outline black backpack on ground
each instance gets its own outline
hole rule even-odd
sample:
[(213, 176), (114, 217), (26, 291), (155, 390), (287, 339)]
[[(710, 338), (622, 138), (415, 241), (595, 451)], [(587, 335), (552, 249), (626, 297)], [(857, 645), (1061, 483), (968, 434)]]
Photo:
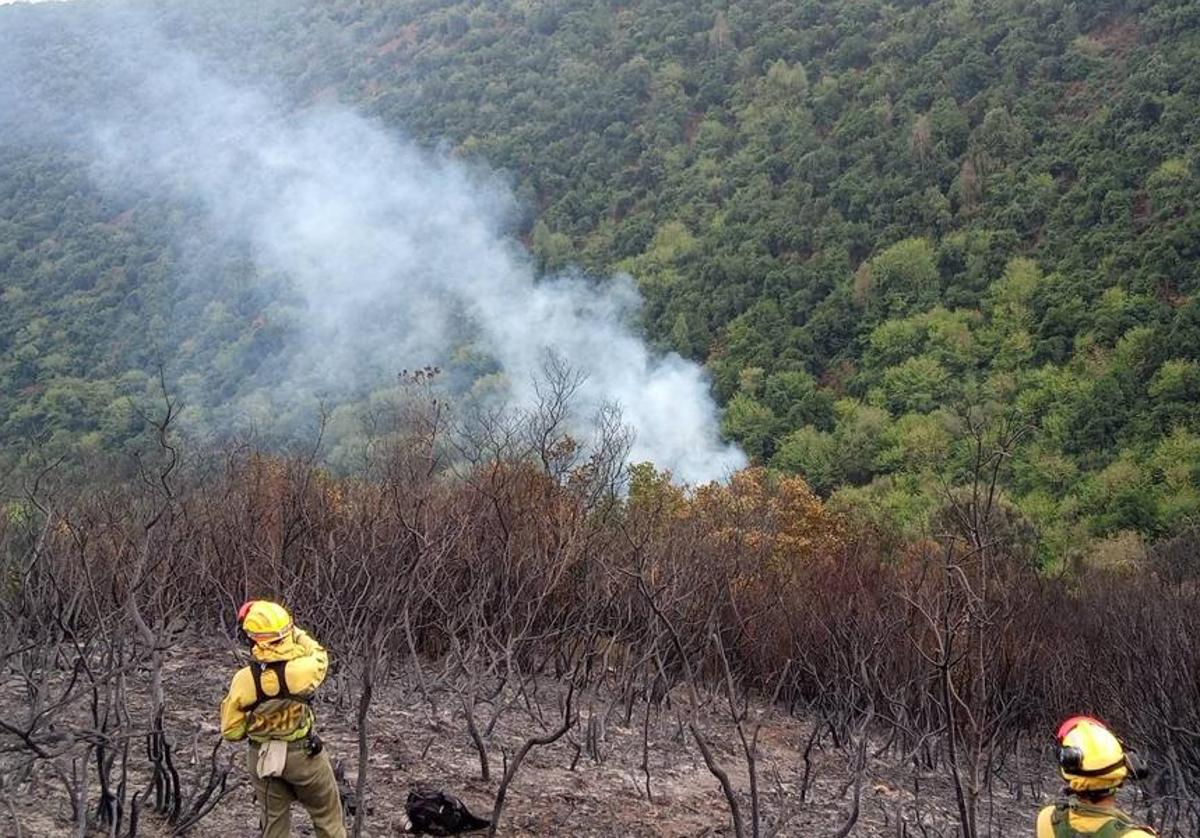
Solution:
[(480, 830), (490, 826), (490, 821), (473, 816), (462, 801), (450, 794), (437, 790), (425, 788), (410, 789), (406, 803), (406, 812), (409, 822), (407, 830), (410, 834), (440, 836), (450, 836)]

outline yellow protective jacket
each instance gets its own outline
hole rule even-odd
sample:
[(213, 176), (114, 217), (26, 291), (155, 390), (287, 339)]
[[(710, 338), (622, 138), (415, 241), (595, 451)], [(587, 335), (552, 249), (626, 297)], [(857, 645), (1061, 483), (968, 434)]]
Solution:
[(253, 662), (235, 673), (228, 692), (220, 707), (222, 737), (231, 741), (239, 741), (247, 737), (256, 742), (278, 739), (293, 741), (306, 737), (314, 725), (314, 717), (309, 702), (325, 678), (328, 665), (328, 655), (322, 646), (301, 629), (295, 629), (290, 638), (285, 638), (269, 645), (257, 645), (252, 649)]
[(1046, 806), (1038, 813), (1036, 838), (1058, 838), (1080, 836), (1118, 836), (1122, 838), (1154, 838), (1155, 833), (1147, 828), (1139, 826), (1126, 814), (1116, 808), (1103, 808), (1076, 801)]

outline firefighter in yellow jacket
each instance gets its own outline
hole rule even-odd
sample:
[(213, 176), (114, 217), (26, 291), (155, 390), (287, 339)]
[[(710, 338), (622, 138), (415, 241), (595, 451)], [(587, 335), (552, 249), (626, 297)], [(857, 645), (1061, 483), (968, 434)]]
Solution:
[(261, 812), (261, 835), (265, 838), (286, 838), (290, 835), (291, 803), (297, 800), (307, 809), (319, 838), (344, 838), (346, 834), (338, 788), (330, 763), (314, 730), (315, 719), (310, 703), (327, 672), (328, 654), (312, 637), (294, 625), (288, 612), (281, 605), (261, 599), (244, 603), (238, 615), (241, 632), (252, 645), (252, 663), (236, 672), (221, 707), (221, 730), (224, 738), (233, 742), (249, 738), (249, 771)]
[(1145, 774), (1145, 768), (1135, 755), (1127, 753), (1118, 738), (1100, 722), (1090, 717), (1078, 716), (1067, 720), (1060, 727), (1057, 735), (1059, 771), (1067, 784), (1065, 801), (1041, 809), (1037, 821), (1036, 838), (1151, 838), (1156, 834), (1147, 826), (1141, 825), (1116, 806), (1116, 792), (1129, 777), (1139, 778)]

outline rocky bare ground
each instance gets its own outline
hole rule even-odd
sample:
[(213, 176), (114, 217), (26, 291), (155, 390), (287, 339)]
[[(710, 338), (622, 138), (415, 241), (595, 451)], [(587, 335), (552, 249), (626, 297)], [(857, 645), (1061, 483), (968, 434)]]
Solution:
[[(567, 738), (531, 752), (510, 787), (499, 834), (517, 836), (732, 836), (728, 806), (717, 783), (671, 709), (651, 716), (648, 741), (649, 798), (642, 766), (643, 706), (626, 726), (623, 711), (579, 695), (580, 722)], [(871, 755), (883, 743), (870, 742), (867, 769), (856, 783), (853, 748), (814, 747), (804, 761), (811, 723), (775, 713), (760, 733), (759, 779), (765, 835), (953, 836), (954, 795), (946, 778), (935, 771), (919, 775), (890, 755)], [(456, 696), (448, 691), (435, 694), (434, 707), (394, 679), (375, 699), (370, 721), (370, 787), (366, 836), (398, 835), (407, 789), (425, 783), (459, 794), (477, 814), (489, 815), (503, 766), (527, 736), (542, 732), (522, 700), (502, 715), (490, 743), (492, 778), (485, 782)], [(238, 659), (232, 651), (200, 647), (170, 655), (164, 675), (169, 707), (166, 723), (185, 785), (205, 770), (217, 732), (217, 706)], [(7, 804), (0, 806), (0, 834), (31, 836), (71, 835), (70, 808), (60, 781), (44, 763), (25, 784), (2, 789)], [(233, 764), (228, 795), (189, 834), (208, 836), (255, 835), (255, 806), (245, 772), (242, 745), (222, 744), (218, 759)], [(343, 761), (353, 783), (357, 749), (352, 689), (333, 677), (318, 705), (319, 727), (333, 759)], [(996, 780), (994, 805), (980, 813), (991, 835), (1028, 835), (1040, 796), (1055, 789), (1044, 774), (1025, 785), (1019, 799), (1009, 785)], [(715, 755), (739, 791), (749, 834), (748, 775), (731, 725), (716, 699), (700, 718)], [(545, 680), (529, 707), (543, 706), (547, 725), (554, 726), (563, 691)], [(7, 674), (0, 697), (3, 719), (20, 710), (25, 699), (18, 680)], [(585, 727), (590, 716), (607, 716), (597, 760), (585, 748)], [(146, 783), (144, 748), (139, 740), (130, 750), (131, 790)], [(135, 672), (129, 702), (134, 709), (145, 705), (145, 672)], [(159, 818), (144, 813), (139, 835), (170, 835)], [(312, 835), (307, 819), (297, 807), (293, 834)], [(12, 753), (1, 755), (0, 770), (8, 775), (16, 759)], [(860, 792), (857, 819), (845, 834), (854, 806), (856, 784)], [(93, 777), (90, 793), (94, 802), (99, 789)], [(486, 705), (479, 710), (485, 721), (491, 714)]]

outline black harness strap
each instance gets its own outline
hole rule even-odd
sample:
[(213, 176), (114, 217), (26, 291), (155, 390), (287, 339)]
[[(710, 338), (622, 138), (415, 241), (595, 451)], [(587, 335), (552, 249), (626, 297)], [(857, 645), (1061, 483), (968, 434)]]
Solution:
[[(256, 693), (255, 701), (243, 710), (247, 713), (251, 712), (265, 702), (276, 700), (289, 700), (307, 704), (311, 703), (311, 696), (294, 694), (288, 686), (286, 678), (286, 668), (288, 661), (281, 661), (263, 662), (255, 661), (250, 664), (250, 669)], [(262, 685), (262, 674), (267, 671), (272, 671), (275, 675), (279, 690), (276, 694), (268, 695), (264, 692)]]
[(1056, 805), (1051, 821), (1056, 838), (1075, 838), (1084, 834), (1070, 827), (1068, 816), (1072, 813), (1086, 816), (1106, 818), (1107, 820), (1100, 828), (1090, 834), (1091, 838), (1118, 838), (1128, 832), (1139, 829), (1152, 835), (1156, 834), (1153, 829), (1134, 820), (1131, 816), (1116, 808), (1104, 808), (1090, 805), (1081, 801), (1062, 801)]

